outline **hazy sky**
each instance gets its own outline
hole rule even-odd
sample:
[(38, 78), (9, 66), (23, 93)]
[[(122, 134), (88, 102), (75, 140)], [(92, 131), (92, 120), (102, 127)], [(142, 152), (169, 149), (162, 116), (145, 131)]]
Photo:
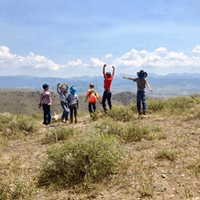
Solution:
[(200, 73), (200, 0), (30, 0), (0, 0), (0, 75), (22, 75), (43, 76), (66, 77), (88, 75), (101, 75), (103, 62), (109, 64), (108, 71), (111, 65), (116, 65), (116, 73), (134, 74), (141, 69), (157, 74), (180, 73), (186, 72), (191, 73)]

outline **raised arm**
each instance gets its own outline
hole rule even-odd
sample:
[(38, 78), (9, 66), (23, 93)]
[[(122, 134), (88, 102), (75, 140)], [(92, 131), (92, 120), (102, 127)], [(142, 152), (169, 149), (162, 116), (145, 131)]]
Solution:
[(125, 79), (130, 80), (134, 80), (136, 79), (129, 77), (125, 76), (121, 76)]
[(149, 91), (152, 91), (152, 89), (150, 85), (149, 85), (147, 81), (146, 80), (146, 84)]
[(104, 64), (103, 69), (103, 75), (105, 75), (105, 72), (106, 64)]
[(112, 74), (112, 78), (114, 76), (115, 72), (115, 68), (116, 67), (112, 66), (113, 71)]
[(60, 88), (59, 90), (60, 83), (58, 83), (57, 86), (57, 93), (60, 94)]

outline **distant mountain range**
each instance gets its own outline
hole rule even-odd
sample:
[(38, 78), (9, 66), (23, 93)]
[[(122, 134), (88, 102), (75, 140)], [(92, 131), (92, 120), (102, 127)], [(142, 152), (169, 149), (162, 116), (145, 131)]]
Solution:
[[(97, 91), (101, 94), (103, 91), (103, 77), (101, 76), (90, 77), (88, 76), (68, 78), (64, 79), (64, 78), (41, 77), (21, 76), (0, 76), (0, 88), (18, 88), (37, 89), (35, 90), (41, 89), (43, 83), (48, 83), (51, 90), (56, 90), (57, 83), (61, 83), (66, 82), (70, 86), (75, 85), (80, 93), (85, 93), (87, 90), (90, 83), (94, 83)], [(194, 93), (200, 93), (200, 74), (171, 74), (163, 76), (152, 74), (148, 74), (148, 81), (153, 89), (153, 93), (147, 92), (147, 95), (151, 96), (162, 97), (172, 96), (187, 95)], [(128, 91), (135, 93), (137, 89), (135, 83), (131, 81), (123, 79), (121, 75), (116, 75), (113, 81), (112, 85), (112, 89), (113, 93)]]

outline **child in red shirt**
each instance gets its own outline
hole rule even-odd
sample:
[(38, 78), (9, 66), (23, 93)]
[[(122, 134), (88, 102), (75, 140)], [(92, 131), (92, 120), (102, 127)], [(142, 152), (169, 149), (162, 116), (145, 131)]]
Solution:
[(99, 96), (96, 92), (94, 88), (94, 84), (90, 84), (89, 87), (89, 89), (86, 94), (86, 101), (88, 100), (89, 102), (88, 107), (89, 113), (90, 111), (90, 117), (93, 111), (94, 113), (96, 109), (96, 103), (98, 98), (99, 100)]
[(106, 110), (106, 101), (107, 99), (110, 110), (112, 108), (112, 104), (111, 99), (112, 94), (110, 90), (112, 81), (114, 76), (115, 71), (115, 67), (113, 65), (112, 68), (113, 69), (112, 76), (110, 72), (107, 72), (105, 73), (106, 64), (105, 63), (103, 67), (104, 83), (104, 91), (102, 101), (102, 106), (105, 112), (106, 112), (107, 108)]

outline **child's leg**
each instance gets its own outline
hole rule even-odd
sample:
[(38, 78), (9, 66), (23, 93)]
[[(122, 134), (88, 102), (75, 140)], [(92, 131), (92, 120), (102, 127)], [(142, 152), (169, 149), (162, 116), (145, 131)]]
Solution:
[(146, 98), (145, 93), (144, 91), (141, 97), (143, 107), (142, 110), (143, 114), (145, 114), (146, 110)]
[(51, 115), (50, 106), (48, 104), (48, 115), (47, 113), (48, 117), (48, 124), (52, 123), (51, 122)]
[(141, 96), (140, 92), (142, 91), (138, 91), (137, 94), (137, 109), (140, 114), (141, 110), (140, 112), (141, 109), (141, 99), (140, 94)]
[(107, 95), (107, 91), (105, 90), (103, 94), (102, 102), (102, 106), (104, 110), (105, 112), (106, 110), (106, 103)]
[(43, 119), (44, 119), (43, 124), (47, 124), (47, 115), (46, 106), (45, 105), (47, 104), (43, 104), (43, 110), (44, 114)]
[(90, 102), (88, 105), (88, 109), (91, 114), (92, 112), (92, 104)]
[(107, 98), (108, 104), (110, 109), (112, 109), (112, 105), (111, 98), (112, 94), (111, 91), (108, 91)]
[(96, 107), (96, 103), (94, 103), (93, 106), (93, 110), (95, 113)]
[(62, 120), (66, 119), (67, 121), (68, 119), (68, 115), (69, 111), (67, 103), (63, 102), (61, 102), (61, 105), (63, 109)]
[(74, 111), (75, 123), (77, 123), (77, 106), (74, 106)]
[(70, 122), (73, 123), (73, 107), (70, 107)]
[(63, 109), (63, 113), (61, 119), (62, 117), (62, 120), (66, 119), (67, 114), (68, 116), (68, 111), (66, 103), (62, 102), (61, 101), (61, 105)]

